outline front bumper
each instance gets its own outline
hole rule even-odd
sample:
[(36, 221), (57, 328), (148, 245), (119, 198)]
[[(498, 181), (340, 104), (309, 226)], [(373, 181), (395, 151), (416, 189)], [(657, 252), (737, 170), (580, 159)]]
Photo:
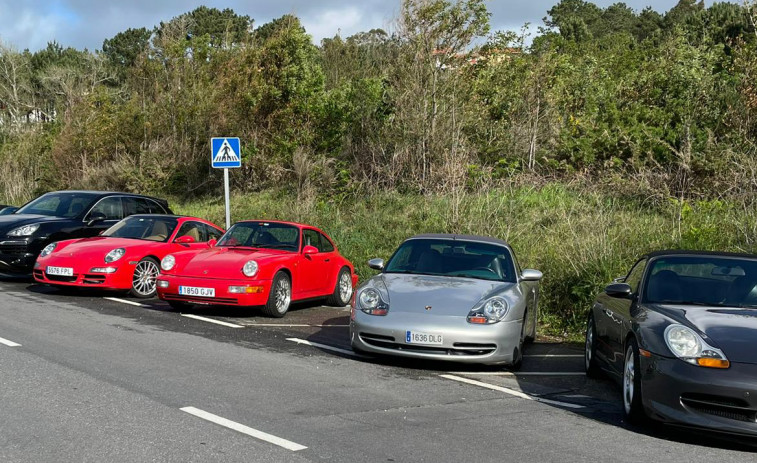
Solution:
[[(157, 289), (158, 297), (162, 300), (208, 305), (247, 306), (261, 306), (266, 304), (270, 292), (271, 280), (239, 280), (203, 278), (160, 274), (157, 279)], [(207, 288), (213, 288), (215, 292), (215, 297), (190, 296), (179, 294), (179, 286)], [(250, 294), (238, 293), (230, 293), (228, 289), (230, 286), (251, 287), (262, 287), (262, 292)]]
[[(521, 320), (482, 325), (468, 323), (465, 317), (401, 313), (391, 311), (385, 316), (369, 315), (353, 307), (350, 325), (350, 337), (353, 348), (370, 353), (390, 355), (421, 359), (437, 360), (476, 364), (512, 364), (516, 360), (514, 356), (520, 340)], [(408, 330), (443, 335), (442, 345), (423, 345), (408, 343), (407, 338)]]
[[(97, 288), (117, 290), (129, 290), (132, 286), (132, 281), (135, 265), (127, 262), (117, 262), (121, 265), (114, 264), (90, 265), (77, 261), (76, 257), (64, 258), (57, 257), (53, 259), (46, 258), (34, 264), (32, 274), (35, 282), (56, 286)], [(46, 270), (50, 266), (73, 268), (73, 276), (49, 275)], [(92, 268), (107, 267), (115, 268), (114, 273), (91, 272)]]
[(31, 273), (35, 260), (45, 244), (42, 240), (29, 237), (7, 237), (0, 241), (0, 271), (5, 272), (27, 274)]
[(727, 369), (716, 369), (694, 366), (678, 359), (662, 357), (654, 355), (650, 358), (641, 357), (642, 377), (642, 398), (645, 410), (650, 417), (664, 422), (708, 429), (719, 432), (757, 437), (757, 365), (734, 363)]

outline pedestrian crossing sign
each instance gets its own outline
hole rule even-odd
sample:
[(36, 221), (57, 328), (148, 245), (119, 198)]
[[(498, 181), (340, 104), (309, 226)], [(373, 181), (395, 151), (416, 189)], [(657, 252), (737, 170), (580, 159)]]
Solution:
[(213, 168), (237, 168), (241, 167), (241, 162), (240, 139), (236, 137), (215, 137), (211, 139), (211, 160)]

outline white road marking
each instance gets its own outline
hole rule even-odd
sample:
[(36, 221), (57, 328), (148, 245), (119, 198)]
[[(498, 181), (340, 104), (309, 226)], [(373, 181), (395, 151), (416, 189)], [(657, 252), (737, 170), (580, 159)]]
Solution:
[(216, 324), (232, 328), (244, 328), (244, 326), (213, 319), (200, 316), (191, 314), (181, 314), (181, 316), (198, 320)]
[(268, 324), (262, 323), (250, 323), (245, 326), (252, 327), (349, 327), (349, 325), (333, 325), (311, 324), (280, 324), (272, 323)]
[(512, 389), (494, 385), (479, 381), (453, 375), (444, 374), (439, 377), (477, 386), (505, 393), (517, 397), (543, 403), (567, 408), (578, 409), (584, 408), (584, 406), (565, 402), (558, 401), (537, 397)]
[(466, 372), (450, 372), (450, 374), (463, 375), (497, 376), (584, 376), (586, 372), (511, 372), (507, 371), (499, 372)]
[(236, 431), (261, 440), (268, 442), (292, 451), (297, 451), (307, 449), (307, 447), (293, 442), (252, 428), (210, 413), (193, 407), (185, 407), (180, 410), (195, 416), (214, 423)]
[(118, 298), (112, 297), (104, 297), (104, 299), (116, 302), (122, 303), (139, 307), (149, 307), (149, 305), (143, 304), (136, 302)]
[(340, 353), (356, 357), (363, 358), (370, 358), (368, 357), (354, 352), (354, 351), (327, 345), (309, 341), (297, 338), (287, 338), (288, 341), (291, 341), (296, 343), (310, 346)]
[(0, 343), (9, 347), (19, 347), (22, 345), (3, 338), (0, 338)]
[(585, 356), (582, 354), (533, 354), (531, 355), (523, 355), (523, 357), (544, 358), (582, 358)]

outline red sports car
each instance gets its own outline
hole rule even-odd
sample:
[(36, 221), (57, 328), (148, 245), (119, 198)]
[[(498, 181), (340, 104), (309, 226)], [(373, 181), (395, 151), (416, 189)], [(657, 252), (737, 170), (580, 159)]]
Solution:
[(333, 242), (323, 231), (311, 226), (294, 223), (270, 221), (245, 221), (234, 224), (212, 248), (199, 251), (189, 251), (170, 254), (163, 258), (157, 284), (158, 296), (175, 308), (182, 309), (193, 303), (241, 306), (262, 306), (265, 314), (274, 317), (283, 317), (289, 308), (291, 301), (327, 297), (329, 305), (344, 306), (350, 302), (357, 279), (353, 265), (339, 253)]
[(167, 215), (133, 215), (120, 221), (96, 237), (68, 240), (51, 243), (42, 250), (34, 266), (33, 275), (37, 282), (51, 285), (99, 288), (118, 290), (130, 290), (131, 294), (140, 298), (155, 296), (155, 280), (159, 272), (159, 262), (167, 254), (181, 250), (206, 248), (223, 235), (223, 229), (210, 222), (198, 218)]

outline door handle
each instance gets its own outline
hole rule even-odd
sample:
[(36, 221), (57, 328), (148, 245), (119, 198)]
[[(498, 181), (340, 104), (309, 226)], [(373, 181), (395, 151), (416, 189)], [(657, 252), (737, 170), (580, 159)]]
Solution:
[(330, 260), (331, 259), (328, 258), (324, 259), (324, 262), (329, 262)]

